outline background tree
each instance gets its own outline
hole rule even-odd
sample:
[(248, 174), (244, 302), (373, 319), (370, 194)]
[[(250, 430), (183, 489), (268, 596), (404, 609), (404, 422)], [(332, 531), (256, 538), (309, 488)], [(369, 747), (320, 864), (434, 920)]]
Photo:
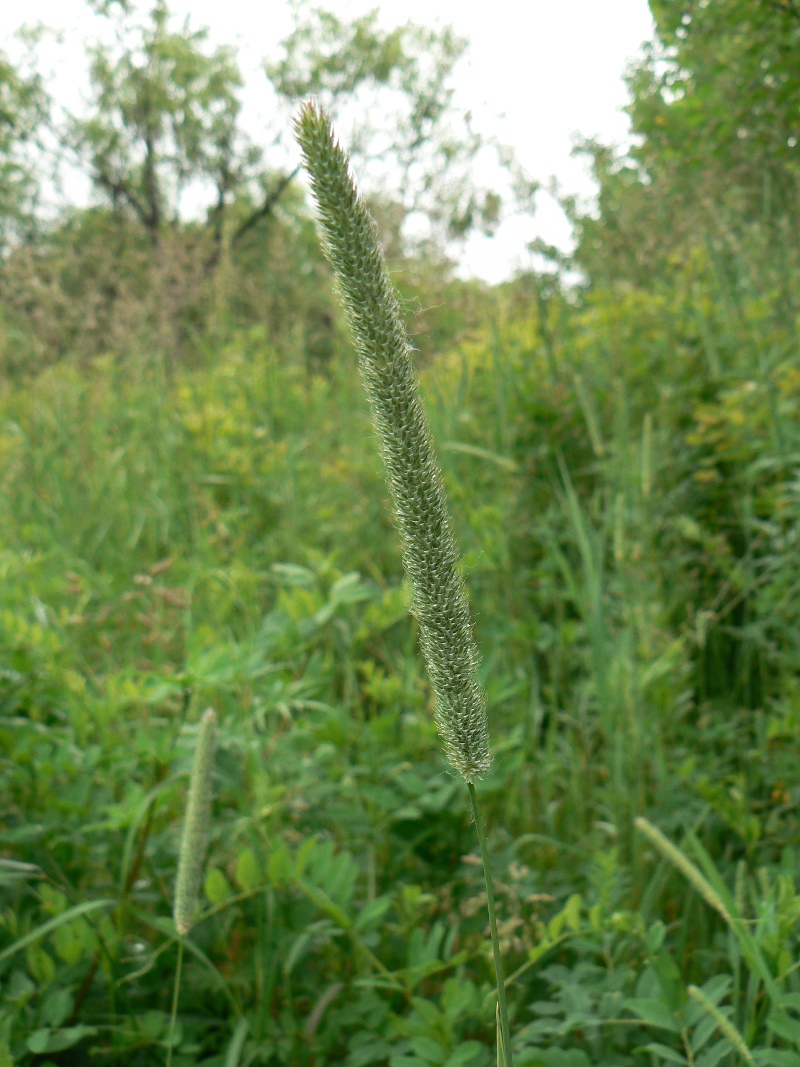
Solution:
[(212, 325), (213, 333), (256, 324), (266, 326), (275, 343), (295, 345), (301, 335), (312, 362), (324, 362), (338, 345), (336, 315), (302, 189), (290, 155), (266, 152), (267, 145), (277, 148), (298, 98), (314, 92), (335, 109), (349, 141), (354, 127), (358, 165), (390, 259), (408, 267), (402, 282), (411, 300), (423, 288), (427, 305), (444, 278), (432, 279), (430, 265), (445, 275), (447, 243), (479, 225), (490, 229), (500, 214), (500, 197), (473, 181), (473, 167), (480, 152), (489, 147), (454, 106), (452, 73), (466, 46), (449, 28), (435, 32), (410, 23), (388, 31), (379, 26), (376, 11), (348, 22), (324, 10), (296, 5), (294, 29), (282, 44), (277, 61), (264, 67), (275, 98), (273, 118), (259, 141), (243, 129), (241, 97), (243, 78), (234, 49), (210, 45), (207, 30), (174, 20), (166, 0), (156, 0), (144, 16), (127, 0), (89, 0), (110, 31), (87, 46), (90, 99), (85, 112), (53, 125), (68, 165), (78, 164), (91, 180), (96, 202), (90, 209), (70, 206), (29, 252), (15, 251), (13, 270), (6, 272), (6, 302), (25, 353), (10, 361), (16, 366), (65, 355), (145, 344), (171, 354), (189, 351)]
[[(100, 5), (99, 10), (115, 21), (114, 43), (94, 43), (89, 50), (92, 100), (88, 115), (70, 120), (67, 141), (105, 199), (137, 220), (157, 246), (165, 227), (177, 225), (187, 192), (205, 190), (212, 200), (207, 222), (218, 247), (223, 235), (225, 214), (237, 198), (251, 210), (239, 213), (231, 234), (233, 245), (271, 212), (297, 171), (270, 173), (264, 168), (262, 151), (241, 128), (241, 72), (232, 48), (209, 49), (207, 30), (173, 26), (166, 0), (158, 0), (143, 25), (127, 4)], [(296, 8), (296, 27), (283, 43), (281, 59), (264, 67), (275, 92), (293, 107), (298, 98), (317, 94), (345, 118), (359, 112), (355, 125), (357, 157), (382, 191), (382, 199), (400, 206), (402, 218), (412, 214), (429, 219), (440, 236), (461, 235), (478, 224), (491, 226), (497, 219), (500, 199), (492, 192), (474, 187), (470, 170), (485, 141), (471, 128), (469, 116), (454, 113), (451, 75), (467, 44), (449, 29), (439, 32), (410, 24), (386, 32), (377, 25), (377, 11), (346, 23), (326, 10)], [(388, 135), (387, 111), (393, 112), (392, 135)]]
[(22, 235), (32, 225), (39, 184), (39, 176), (31, 151), (47, 113), (47, 100), (40, 77), (34, 73), (26, 73), (17, 68), (5, 53), (0, 52), (0, 255), (6, 251), (10, 242)]
[(678, 251), (695, 245), (699, 234), (749, 223), (781, 228), (785, 219), (797, 217), (800, 125), (800, 72), (795, 61), (800, 40), (800, 9), (790, 0), (681, 0), (677, 2), (651, 1), (657, 37), (629, 72), (630, 114), (635, 145), (625, 157), (595, 142), (584, 142), (580, 148), (590, 155), (600, 187), (599, 211), (590, 215), (574, 209), (580, 263), (594, 277), (626, 276), (643, 282)]
[(159, 0), (143, 25), (132, 19), (125, 7), (117, 14), (114, 45), (96, 43), (89, 48), (92, 101), (88, 116), (69, 121), (68, 140), (90, 174), (94, 184), (115, 209), (132, 215), (142, 226), (154, 246), (159, 244), (165, 227), (175, 227), (180, 222), (182, 202), (187, 190), (199, 191), (204, 186), (213, 190), (214, 204), (209, 217), (216, 241), (220, 239), (225, 208), (241, 183), (250, 178), (262, 155), (241, 130), (239, 90), (243, 82), (234, 51), (228, 47), (207, 48), (207, 29), (192, 30), (187, 22), (179, 31), (172, 28), (166, 2)]
[(453, 69), (465, 53), (467, 42), (448, 27), (440, 31), (410, 23), (387, 31), (379, 26), (377, 9), (347, 23), (329, 11), (297, 7), (297, 25), (282, 44), (283, 55), (276, 63), (266, 64), (267, 74), (278, 94), (292, 105), (314, 94), (347, 130), (347, 140), (380, 222), (396, 236), (406, 219), (427, 223), (427, 234), (440, 242), (462, 236), (478, 225), (490, 231), (498, 221), (501, 202), (496, 191), (475, 185), (473, 168), (477, 156), (490, 145), (473, 127), (470, 114), (454, 109)]

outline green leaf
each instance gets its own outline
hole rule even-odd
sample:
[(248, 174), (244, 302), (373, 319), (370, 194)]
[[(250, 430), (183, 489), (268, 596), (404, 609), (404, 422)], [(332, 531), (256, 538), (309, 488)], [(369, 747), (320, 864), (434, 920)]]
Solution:
[(352, 929), (353, 924), (343, 910), (330, 899), (324, 891), (299, 878), (298, 885), (302, 890), (316, 906), (332, 919), (338, 926), (345, 930)]
[(372, 598), (375, 594), (375, 588), (361, 580), (359, 572), (351, 572), (336, 581), (330, 590), (329, 596), (330, 600), (343, 604), (356, 603)]
[(652, 955), (658, 952), (662, 945), (666, 934), (666, 926), (660, 921), (655, 921), (648, 929), (645, 938), (645, 943), (648, 953)]
[(381, 921), (392, 904), (392, 899), (387, 896), (383, 896), (376, 899), (368, 904), (362, 909), (357, 918), (354, 925), (355, 929), (359, 931), (363, 931), (371, 927), (376, 925)]
[(369, 1034), (357, 1034), (350, 1040), (351, 1050), (345, 1062), (346, 1067), (371, 1067), (375, 1064), (385, 1062), (391, 1051), (391, 1047), (383, 1040)]
[(312, 856), (318, 845), (317, 836), (312, 836), (304, 840), (297, 852), (295, 862), (295, 877), (301, 878)]
[(125, 843), (123, 847), (118, 884), (122, 887), (126, 885), (137, 836), (141, 827), (160, 795), (171, 788), (176, 779), (176, 775), (171, 775), (153, 788), (142, 798), (128, 828)]
[(644, 1051), (653, 1053), (660, 1058), (676, 1064), (683, 1065), (687, 1064), (686, 1058), (675, 1050), (663, 1044), (655, 1042), (642, 1047), (636, 1051)]
[(563, 910), (567, 925), (572, 931), (577, 932), (580, 928), (580, 915), (582, 904), (582, 897), (578, 894), (572, 894), (568, 900), (566, 905)]
[(47, 1028), (42, 1028), (36, 1031), (28, 1037), (27, 1042), (28, 1049), (35, 1054), (53, 1053), (63, 1051), (71, 1048), (86, 1037), (95, 1035), (97, 1032), (96, 1028), (83, 1025), (78, 1025), (60, 1030), (51, 1030)]
[(715, 1067), (724, 1057), (730, 1053), (733, 1047), (731, 1043), (727, 1038), (723, 1038), (705, 1052), (697, 1057), (695, 1067)]
[(391, 815), (392, 819), (396, 821), (412, 821), (419, 820), (422, 815), (421, 809), (415, 805), (406, 805), (394, 810)]
[(86, 1037), (93, 1036), (97, 1033), (97, 1028), (84, 1025), (77, 1025), (62, 1030), (54, 1031), (51, 1035), (47, 1051), (50, 1053), (62, 1051), (71, 1048)]
[(177, 1048), (183, 1041), (183, 1024), (178, 1020), (174, 1025), (169, 1028), (162, 1038), (162, 1043), (168, 1047)]
[[(718, 975), (706, 982), (699, 992), (714, 1006), (718, 1005), (732, 985), (732, 979), (726, 975)], [(684, 1025), (692, 1028), (702, 1020), (709, 1018), (706, 1007), (695, 998), (682, 1005), (681, 1015)]]
[(53, 991), (47, 995), (42, 1004), (40, 1012), (40, 1018), (43, 1023), (54, 1028), (60, 1027), (69, 1017), (73, 1009), (74, 999), (69, 990), (61, 988)]
[(557, 940), (561, 934), (565, 920), (565, 914), (563, 911), (556, 914), (550, 921), (548, 925), (548, 938), (553, 941)]
[[(311, 946), (318, 940), (329, 941), (331, 928), (327, 920), (316, 923), (299, 933), (292, 943), (284, 962), (284, 975), (290, 976), (294, 968)], [(327, 936), (324, 936), (324, 927), (327, 927)]]
[(40, 1028), (32, 1033), (27, 1039), (27, 1046), (30, 1051), (35, 1054), (42, 1054), (47, 1051), (51, 1030), (48, 1028)]
[(674, 1015), (663, 1001), (652, 998), (630, 998), (624, 1001), (624, 1006), (635, 1014), (647, 1024), (675, 1032), (680, 1034), (681, 1028)]
[(701, 987), (702, 991), (709, 1001), (716, 1005), (725, 996), (732, 985), (733, 981), (731, 977), (727, 975), (717, 975), (709, 980)]
[(270, 855), (268, 863), (268, 875), (270, 883), (277, 888), (284, 885), (291, 879), (293, 872), (293, 864), (289, 851), (283, 841), (279, 840)]
[(148, 1041), (153, 1042), (159, 1038), (165, 1027), (168, 1017), (163, 1011), (152, 1009), (139, 1016), (137, 1022), (145, 1037)]
[(767, 1019), (767, 1026), (774, 1033), (793, 1043), (800, 1043), (800, 1021), (784, 1012), (778, 1011), (773, 1011)]
[[(769, 1048), (753, 1049), (752, 1052), (753, 1056), (758, 1065), (765, 1067), (800, 1067), (800, 1054), (787, 1050), (781, 1050)], [(703, 1067), (703, 1065), (698, 1064), (698, 1067)]]
[(237, 884), (242, 891), (249, 892), (255, 890), (262, 880), (258, 862), (254, 852), (249, 848), (245, 848), (239, 855), (237, 859), (235, 877)]
[(714, 1018), (704, 1014), (697, 1026), (691, 1041), (691, 1048), (693, 1053), (696, 1054), (701, 1050), (715, 1032), (717, 1028), (717, 1022)]
[(441, 1064), (445, 1061), (446, 1052), (439, 1043), (425, 1036), (418, 1036), (411, 1039), (411, 1044), (413, 1052), (427, 1063), (436, 1064)]
[(508, 457), (478, 446), (453, 440), (449, 440), (442, 443), (442, 450), (459, 453), (482, 459), (495, 464), (507, 470), (518, 471), (518, 464)]
[(210, 868), (207, 873), (204, 885), (204, 891), (207, 898), (212, 905), (221, 904), (231, 893), (230, 887), (223, 873), (217, 868)]
[(283, 585), (310, 588), (316, 583), (316, 576), (314, 572), (303, 566), (292, 563), (279, 563), (272, 563), (270, 570), (277, 580)]
[(665, 952), (660, 952), (651, 963), (657, 977), (661, 991), (661, 996), (666, 1006), (674, 1013), (679, 1012), (686, 1002), (686, 996), (680, 972), (672, 956)]

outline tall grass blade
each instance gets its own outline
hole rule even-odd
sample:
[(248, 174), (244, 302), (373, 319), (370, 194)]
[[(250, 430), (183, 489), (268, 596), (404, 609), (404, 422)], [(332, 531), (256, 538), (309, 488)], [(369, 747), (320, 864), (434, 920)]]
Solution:
[(245, 1040), (247, 1035), (249, 1025), (247, 1018), (242, 1018), (238, 1020), (226, 1052), (224, 1067), (239, 1067), (241, 1055)]
[(97, 910), (114, 906), (115, 900), (103, 899), (84, 902), (68, 909), (37, 927), (20, 938), (0, 953), (0, 962), (25, 949), (66, 923)]

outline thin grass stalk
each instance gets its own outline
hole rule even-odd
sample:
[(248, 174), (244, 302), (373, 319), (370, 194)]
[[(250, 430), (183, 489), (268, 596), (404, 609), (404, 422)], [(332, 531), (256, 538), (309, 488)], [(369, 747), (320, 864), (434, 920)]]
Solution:
[(497, 987), (499, 1019), (499, 1032), (501, 1039), (498, 1049), (498, 1061), (502, 1057), (502, 1062), (508, 1067), (512, 1067), (510, 1034), (504, 973), (497, 928), (493, 881), (487, 843), (481, 819), (475, 786), (471, 783), (467, 783), (483, 864), (487, 896), (487, 905)]
[(176, 1022), (182, 973), (184, 938), (180, 935), (178, 943), (178, 951), (173, 991), (170, 1019), (170, 1025), (168, 1035), (168, 1048), (166, 1062), (166, 1067), (171, 1067)]

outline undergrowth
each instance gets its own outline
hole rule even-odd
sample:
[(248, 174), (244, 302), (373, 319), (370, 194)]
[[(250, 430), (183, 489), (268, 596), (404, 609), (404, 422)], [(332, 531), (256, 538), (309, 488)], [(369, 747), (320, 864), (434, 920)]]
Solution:
[[(465, 794), (441, 758), (371, 430), (349, 351), (315, 374), (300, 349), (290, 358), (252, 330), (190, 366), (165, 365), (156, 357), (56, 365), (0, 396), (0, 743), (2, 938), (0, 942), (0, 1064), (155, 1063), (222, 1065), (291, 1064), (489, 1065), (495, 1037), (495, 1008), (481, 869)], [(796, 802), (800, 799), (797, 595), (797, 411), (800, 395), (794, 316), (730, 254), (725, 273), (699, 255), (666, 292), (612, 288), (581, 301), (552, 296), (547, 330), (522, 281), (499, 291), (487, 325), (422, 368), (423, 386), (475, 611), (495, 754), (495, 770), (480, 786), (491, 838), (516, 1063), (551, 1067), (662, 1062), (726, 1067), (742, 1059), (782, 1067), (800, 1064)], [(219, 718), (213, 812), (201, 911), (185, 941), (177, 1022), (169, 1025), (178, 935), (170, 915), (187, 781), (200, 714), (213, 705)], [(741, 324), (731, 337), (731, 301)]]

